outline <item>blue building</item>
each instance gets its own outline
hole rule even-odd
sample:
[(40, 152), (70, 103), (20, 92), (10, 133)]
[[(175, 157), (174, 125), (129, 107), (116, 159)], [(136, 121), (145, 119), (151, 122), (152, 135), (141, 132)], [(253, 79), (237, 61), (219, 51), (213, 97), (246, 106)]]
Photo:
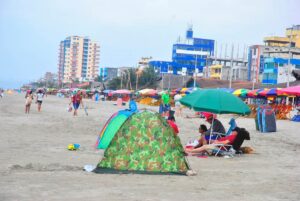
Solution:
[(188, 75), (193, 75), (194, 72), (198, 73), (203, 71), (203, 67), (208, 65), (206, 57), (214, 55), (214, 40), (209, 39), (197, 38), (193, 38), (193, 32), (192, 28), (189, 28), (186, 33), (186, 37), (182, 40), (178, 40), (178, 42), (173, 45), (172, 54), (172, 61), (150, 61), (149, 66), (153, 67), (157, 71), (161, 73), (168, 73)]
[(99, 74), (101, 77), (103, 81), (111, 80), (116, 77), (117, 77), (118, 73), (118, 68), (108, 67), (102, 67), (100, 68), (100, 72)]
[[(278, 58), (264, 58), (264, 67), (262, 75), (262, 83), (265, 84), (275, 84), (286, 83), (288, 78), (287, 79), (288, 71), (288, 59)], [(291, 73), (293, 69), (300, 69), (300, 59), (290, 59), (291, 68), (290, 69), (290, 73)], [(291, 81), (295, 81), (295, 78), (291, 75), (289, 79)]]

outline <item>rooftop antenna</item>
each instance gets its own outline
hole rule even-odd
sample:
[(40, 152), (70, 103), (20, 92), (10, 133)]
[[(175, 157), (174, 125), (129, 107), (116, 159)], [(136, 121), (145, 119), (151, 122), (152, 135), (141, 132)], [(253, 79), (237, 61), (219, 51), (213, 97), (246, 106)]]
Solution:
[(245, 61), (246, 57), (245, 59), (246, 55), (246, 50), (247, 52), (246, 48), (246, 44), (244, 44), (243, 53), (243, 61)]
[(215, 48), (216, 46), (215, 50), (215, 54), (214, 55), (215, 59), (215, 63), (216, 65), (217, 53), (218, 46), (217, 45), (217, 41), (215, 41)]
[(239, 44), (238, 42), (237, 49), (237, 54), (236, 59), (240, 58), (239, 57)]
[(227, 42), (225, 45), (225, 60), (227, 57)]
[(220, 44), (220, 50), (221, 48), (220, 53), (219, 57), (221, 58), (222, 56), (223, 44)]

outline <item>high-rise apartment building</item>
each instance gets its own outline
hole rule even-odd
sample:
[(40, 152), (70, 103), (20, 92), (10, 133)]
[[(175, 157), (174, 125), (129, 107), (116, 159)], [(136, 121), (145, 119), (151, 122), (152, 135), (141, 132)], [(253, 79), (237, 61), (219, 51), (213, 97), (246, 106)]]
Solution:
[(59, 52), (58, 75), (58, 79), (59, 83), (71, 83), (76, 80), (81, 81), (92, 81), (98, 76), (99, 72), (99, 67), (100, 47), (98, 43), (93, 41), (86, 37), (75, 36), (71, 36), (60, 42)]

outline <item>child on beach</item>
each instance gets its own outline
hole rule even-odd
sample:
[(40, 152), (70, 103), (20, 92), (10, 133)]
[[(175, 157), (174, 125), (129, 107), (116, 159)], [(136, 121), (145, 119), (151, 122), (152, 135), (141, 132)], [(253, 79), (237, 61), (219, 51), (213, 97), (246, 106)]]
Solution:
[(175, 137), (177, 134), (178, 136), (179, 131), (178, 127), (175, 122), (175, 117), (173, 116), (169, 116), (167, 121), (171, 128), (173, 129)]
[(37, 94), (36, 97), (37, 95), (37, 100), (36, 101), (38, 105), (38, 112), (42, 111), (41, 110), (41, 107), (44, 95), (43, 91), (42, 90), (38, 90)]
[(25, 96), (26, 99), (25, 104), (25, 113), (29, 114), (30, 110), (30, 108), (32, 101), (34, 97), (33, 98), (32, 90), (30, 90), (30, 92), (29, 90)]

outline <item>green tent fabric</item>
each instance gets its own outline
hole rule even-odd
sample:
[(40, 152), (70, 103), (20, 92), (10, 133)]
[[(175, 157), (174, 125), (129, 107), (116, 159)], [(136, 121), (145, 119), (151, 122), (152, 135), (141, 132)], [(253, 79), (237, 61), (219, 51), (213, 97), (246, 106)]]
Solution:
[(248, 106), (239, 98), (231, 94), (219, 89), (202, 89), (194, 92), (180, 99), (180, 103), (188, 107), (192, 108), (196, 111), (203, 111), (210, 112), (218, 114), (240, 114), (245, 115), (250, 113), (250, 110)]
[(128, 116), (124, 114), (118, 114), (110, 121), (106, 128), (105, 132), (102, 137), (99, 143), (97, 148), (102, 149), (106, 149), (110, 143), (116, 133), (122, 125), (128, 118)]
[(178, 137), (174, 135), (172, 129), (169, 125), (166, 120), (161, 117), (158, 113), (147, 111), (143, 111), (134, 114), (125, 122), (116, 134), (108, 147), (104, 153), (104, 156), (97, 166), (94, 172), (99, 173), (132, 173), (167, 174), (185, 174), (190, 169), (184, 155), (184, 150)]

